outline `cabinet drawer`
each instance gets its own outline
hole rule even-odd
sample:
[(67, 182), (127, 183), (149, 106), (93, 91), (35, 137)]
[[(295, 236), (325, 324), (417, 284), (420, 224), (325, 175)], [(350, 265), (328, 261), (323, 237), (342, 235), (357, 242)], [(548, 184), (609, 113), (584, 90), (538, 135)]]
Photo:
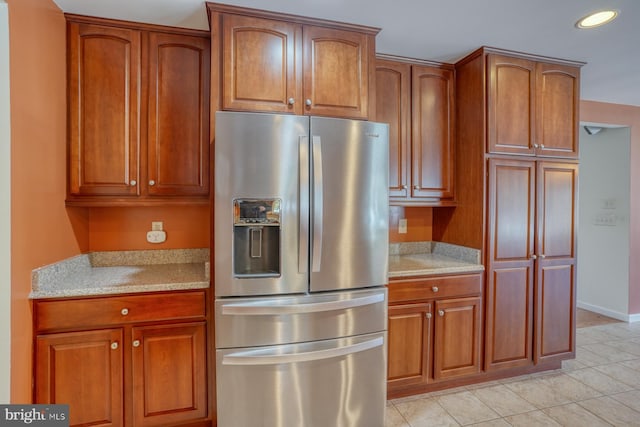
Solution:
[(203, 318), (205, 314), (205, 294), (203, 290), (193, 292), (157, 294), (134, 295), (99, 298), (76, 299), (35, 302), (35, 327), (36, 331), (75, 328), (80, 328), (137, 322), (173, 320)]
[(482, 294), (482, 278), (481, 274), (468, 274), (466, 275), (444, 276), (438, 276), (426, 278), (406, 280), (390, 281), (389, 286), (389, 303), (406, 301), (425, 300), (478, 295)]

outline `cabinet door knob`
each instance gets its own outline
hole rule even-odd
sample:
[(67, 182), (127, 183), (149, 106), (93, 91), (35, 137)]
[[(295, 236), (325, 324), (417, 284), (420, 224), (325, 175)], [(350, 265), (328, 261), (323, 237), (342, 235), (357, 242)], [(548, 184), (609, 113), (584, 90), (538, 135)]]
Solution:
[(155, 185), (155, 181), (154, 180), (150, 180), (149, 182), (149, 186), (153, 186)]
[(135, 186), (137, 185), (137, 181), (135, 180), (131, 180), (130, 183), (131, 186)]
[(402, 189), (406, 190), (407, 188), (408, 190), (408, 186), (406, 185), (402, 185)]
[(540, 148), (544, 149), (545, 148), (544, 144), (540, 144)]
[(537, 255), (533, 254), (532, 253), (531, 257), (534, 261), (535, 260), (537, 259)]
[(133, 347), (139, 347), (141, 343), (140, 344), (140, 340), (134, 340), (132, 343)]
[(125, 316), (128, 315), (129, 311), (127, 308), (123, 308), (121, 311), (121, 315)]
[(433, 292), (435, 293), (439, 291), (439, 288), (437, 286), (433, 286), (432, 289)]
[(536, 143), (533, 144), (534, 148), (539, 148), (539, 145)]
[(294, 105), (295, 101), (296, 100), (292, 97), (288, 99), (288, 104), (290, 105)]
[(311, 106), (312, 104), (312, 103), (311, 99), (306, 99), (305, 103), (307, 106)]
[(444, 316), (445, 312), (443, 310), (439, 310), (438, 312), (439, 316), (442, 316), (440, 317)]
[(414, 185), (413, 189), (415, 190), (419, 190), (421, 188), (417, 185)]
[(427, 319), (431, 319), (432, 318), (432, 314), (429, 312), (427, 313), (425, 314), (427, 315), (425, 315)]
[(119, 345), (118, 342), (112, 342), (110, 346), (111, 349), (114, 350), (118, 349)]
[(547, 257), (543, 254), (542, 254), (538, 256), (542, 259), (545, 259)]

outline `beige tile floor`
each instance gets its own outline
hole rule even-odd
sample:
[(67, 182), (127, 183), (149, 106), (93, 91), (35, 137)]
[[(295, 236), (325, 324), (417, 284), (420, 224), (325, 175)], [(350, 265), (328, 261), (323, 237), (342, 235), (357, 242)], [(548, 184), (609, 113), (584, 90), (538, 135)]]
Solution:
[(630, 324), (618, 322), (577, 328), (577, 359), (563, 362), (562, 369), (558, 370), (392, 400), (388, 402), (384, 427), (488, 426), (521, 426), (525, 427), (544, 426), (572, 426), (579, 427), (618, 426), (640, 426), (640, 322)]

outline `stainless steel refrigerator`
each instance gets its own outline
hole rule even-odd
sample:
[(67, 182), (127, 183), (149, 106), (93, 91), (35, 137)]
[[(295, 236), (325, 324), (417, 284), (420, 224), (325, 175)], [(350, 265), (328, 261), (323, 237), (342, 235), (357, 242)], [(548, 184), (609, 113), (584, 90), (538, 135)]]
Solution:
[(386, 124), (332, 118), (254, 113), (217, 112), (215, 145), (214, 252), (216, 376), (218, 425), (222, 427), (241, 426), (370, 427), (383, 426), (386, 401), (386, 338), (388, 250), (388, 128)]

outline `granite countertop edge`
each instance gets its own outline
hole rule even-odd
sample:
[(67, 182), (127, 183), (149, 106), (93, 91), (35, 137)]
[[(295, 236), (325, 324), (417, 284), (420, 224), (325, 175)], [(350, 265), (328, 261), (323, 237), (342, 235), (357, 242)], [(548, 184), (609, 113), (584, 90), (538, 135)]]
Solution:
[(58, 298), (108, 295), (179, 290), (202, 289), (209, 288), (209, 248), (181, 249), (98, 252), (79, 255), (32, 270), (32, 289), (28, 299)]
[(389, 268), (389, 279), (457, 274), (484, 272), (484, 267), (481, 263), (481, 251), (476, 249), (439, 242), (411, 242), (409, 243), (398, 243), (390, 245)]

